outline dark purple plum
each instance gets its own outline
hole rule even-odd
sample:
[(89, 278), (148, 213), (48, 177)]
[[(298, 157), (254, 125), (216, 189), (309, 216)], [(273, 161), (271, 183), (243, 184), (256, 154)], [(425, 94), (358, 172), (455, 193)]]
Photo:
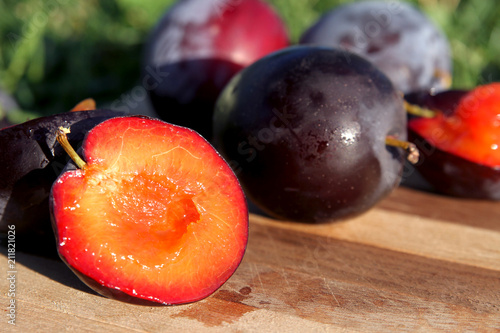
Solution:
[(182, 0), (176, 2), (164, 15), (154, 30), (146, 46), (143, 64), (143, 83), (149, 93), (150, 99), (157, 114), (166, 121), (194, 129), (208, 139), (213, 135), (211, 123), (215, 101), (223, 87), (235, 73), (266, 54), (290, 45), (286, 27), (276, 12), (266, 2), (259, 0)]
[(56, 142), (56, 133), (58, 128), (62, 126), (71, 128), (71, 133), (67, 135), (74, 146), (78, 146), (83, 141), (85, 133), (104, 120), (124, 114), (119, 112), (108, 110), (70, 112), (43, 117), (32, 120), (0, 130), (0, 233), (7, 233), (8, 225), (15, 225), (16, 235), (21, 236), (17, 238), (16, 247), (29, 251), (35, 251), (39, 253), (55, 253), (55, 246), (50, 217), (49, 204), (49, 197), (51, 186), (65, 166), (69, 159), (63, 149)]
[(235, 76), (222, 92), (217, 102), (214, 115), (214, 143), (230, 163), (239, 177), (250, 199), (263, 211), (277, 218), (303, 222), (326, 222), (345, 218), (365, 212), (399, 185), (405, 154), (401, 149), (387, 146), (385, 141), (388, 136), (402, 140), (406, 139), (406, 117), (402, 97), (394, 88), (390, 80), (372, 64), (359, 56), (342, 50), (311, 46), (294, 46), (267, 56), (254, 63)]
[(300, 40), (300, 44), (314, 44), (345, 49), (365, 57), (381, 69), (393, 82), (396, 88), (406, 94), (414, 91), (427, 90), (441, 91), (448, 88), (451, 82), (451, 70), (452, 64), (450, 47), (447, 38), (437, 26), (423, 13), (412, 5), (398, 1), (359, 1), (336, 7), (326, 13), (312, 26), (303, 34)]

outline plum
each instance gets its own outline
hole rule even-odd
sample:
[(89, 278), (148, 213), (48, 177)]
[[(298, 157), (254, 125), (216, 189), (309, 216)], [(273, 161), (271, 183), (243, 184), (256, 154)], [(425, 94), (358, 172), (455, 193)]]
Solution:
[(289, 45), (289, 40), (286, 28), (277, 13), (266, 3), (260, 0), (180, 0), (166, 12), (153, 31), (145, 48), (142, 79), (156, 113), (163, 119), (169, 122), (192, 128), (210, 140), (212, 128), (211, 124), (214, 103), (219, 93), (232, 76), (243, 68), (266, 54)]
[(17, 235), (23, 235), (18, 238), (17, 246), (27, 251), (53, 253), (54, 247), (54, 238), (50, 222), (49, 199), (50, 188), (68, 161), (68, 157), (62, 148), (56, 144), (56, 131), (59, 126), (71, 126), (72, 131), (68, 136), (71, 143), (76, 146), (82, 142), (85, 133), (102, 121), (123, 114), (112, 110), (94, 110), (63, 113), (35, 119), (0, 130), (0, 146), (2, 150), (0, 157), (0, 233), (7, 233), (8, 225), (15, 225)]
[(278, 218), (302, 222), (326, 222), (346, 218), (363, 213), (392, 191), (399, 183), (406, 151), (386, 144), (389, 138), (404, 142), (407, 136), (406, 121), (403, 99), (386, 76), (372, 64), (361, 57), (343, 50), (313, 46), (294, 46), (271, 54), (257, 61), (235, 76), (222, 92), (217, 102), (214, 115), (214, 143), (236, 171), (249, 198), (263, 211)]
[(449, 88), (451, 81), (451, 71), (452, 63), (449, 42), (441, 30), (422, 12), (410, 4), (398, 1), (359, 1), (336, 7), (326, 13), (301, 36), (300, 43), (335, 47), (351, 51), (366, 58), (380, 68), (393, 82), (396, 88), (406, 94), (414, 91), (427, 90), (439, 91)]
[(90, 287), (105, 296), (127, 302), (142, 304), (179, 304), (197, 301), (210, 295), (222, 285), (236, 270), (244, 254), (248, 237), (248, 213), (245, 197), (237, 179), (229, 166), (208, 142), (192, 130), (147, 117), (130, 116), (108, 119), (95, 127), (86, 135), (82, 148), (83, 160), (72, 148), (66, 139), (66, 128), (60, 128), (57, 139), (75, 162), (77, 168), (63, 172), (51, 188), (50, 205), (58, 252), (63, 261)]
[(491, 83), (469, 90), (455, 90), (447, 91), (436, 94), (420, 94), (407, 97), (409, 101), (431, 110), (435, 110), (435, 115), (431, 117), (416, 117), (411, 119), (408, 124), (411, 141), (420, 147), (422, 155), (420, 162), (415, 165), (416, 170), (439, 192), (460, 197), (480, 199), (500, 200), (500, 83)]

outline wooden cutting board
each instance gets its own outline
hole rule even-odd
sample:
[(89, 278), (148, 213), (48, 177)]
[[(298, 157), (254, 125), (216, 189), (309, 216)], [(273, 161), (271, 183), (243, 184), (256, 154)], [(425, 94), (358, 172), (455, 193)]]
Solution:
[(487, 332), (500, 331), (500, 203), (454, 199), (400, 187), (392, 195), (366, 214), (344, 222), (320, 225), (308, 225), (278, 221), (254, 214), (250, 215), (250, 237), (244, 260), (234, 275), (216, 293), (204, 300), (189, 305), (152, 307), (132, 305), (104, 298), (90, 291), (61, 261), (16, 252), (16, 327), (7, 323), (8, 290), (6, 250), (3, 246), (0, 260), (2, 316), (0, 320), (0, 331), (35, 332), (76, 331), (81, 332), (168, 332), (180, 330), (201, 331), (293, 331), (297, 332), (314, 331), (448, 331), (472, 331)]

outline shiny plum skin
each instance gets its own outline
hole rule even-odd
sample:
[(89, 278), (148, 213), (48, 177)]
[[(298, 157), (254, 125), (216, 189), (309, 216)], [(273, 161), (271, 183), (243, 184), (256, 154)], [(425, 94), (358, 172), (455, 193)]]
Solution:
[[(500, 169), (486, 166), (478, 164), (437, 148), (430, 144), (426, 139), (410, 129), (409, 128), (408, 133), (410, 141), (416, 144), (420, 152), (420, 161), (414, 166), (410, 166), (415, 170), (431, 185), (433, 190), (443, 194), (457, 197), (487, 200), (500, 200)], [(451, 90), (433, 94), (423, 92), (411, 94), (405, 97), (408, 102), (433, 110), (438, 110), (447, 115), (453, 114), (461, 98), (467, 94), (468, 90)]]
[(266, 3), (260, 0), (181, 0), (168, 10), (157, 25), (146, 44), (143, 65), (143, 83), (148, 91), (150, 99), (155, 110), (161, 118), (169, 122), (194, 129), (210, 141), (212, 128), (213, 107), (220, 92), (233, 75), (254, 61), (271, 52), (289, 45), (288, 33), (278, 14)]
[(336, 49), (307, 46), (295, 46), (269, 55), (251, 65), (235, 76), (221, 94), (215, 108), (214, 121), (214, 134), (215, 144), (233, 167), (249, 197), (260, 209), (274, 217), (302, 222), (319, 223), (342, 219), (365, 212), (389, 193), (399, 184), (404, 158), (402, 150), (389, 148), (385, 144), (386, 136), (391, 135), (402, 140), (406, 139), (406, 117), (401, 96), (386, 76), (370, 63), (358, 56)]
[(450, 83), (452, 62), (449, 43), (446, 37), (421, 11), (409, 4), (393, 1), (360, 1), (339, 6), (326, 13), (312, 26), (303, 34), (300, 40), (300, 44), (312, 44), (342, 48), (363, 56), (380, 68), (393, 82), (396, 88), (406, 94), (414, 91), (429, 90), (439, 91), (448, 88)]
[(478, 164), (434, 147), (422, 137), (413, 131), (409, 129), (409, 141), (415, 143), (420, 152), (420, 162), (414, 166), (419, 172), (438, 192), (452, 196), (464, 198), (492, 200), (500, 200), (500, 169), (486, 166)]
[(16, 233), (19, 237), (16, 246), (26, 251), (48, 254), (55, 254), (54, 238), (51, 225), (49, 205), (49, 197), (51, 186), (65, 166), (69, 158), (62, 148), (56, 142), (56, 132), (59, 126), (70, 127), (72, 132), (67, 135), (73, 147), (78, 147), (83, 140), (85, 134), (96, 125), (105, 120), (123, 114), (112, 110), (94, 110), (63, 113), (35, 119), (0, 130), (0, 146), (2, 150), (0, 157), (0, 233), (6, 233), (9, 225), (15, 225)]

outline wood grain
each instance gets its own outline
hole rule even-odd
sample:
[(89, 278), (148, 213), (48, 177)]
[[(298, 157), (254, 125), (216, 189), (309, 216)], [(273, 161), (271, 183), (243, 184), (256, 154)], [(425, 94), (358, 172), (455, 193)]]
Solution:
[[(150, 307), (132, 305), (107, 299), (92, 292), (59, 260), (17, 252), (16, 281), (17, 318), (15, 327), (7, 324), (6, 315), (0, 323), (0, 331), (25, 332), (64, 331), (93, 332), (164, 332), (173, 330), (214, 331), (348, 331), (386, 332), (391, 331), (459, 331), (492, 332), (500, 331), (500, 203), (456, 199), (400, 188), (375, 208), (363, 215), (343, 222), (319, 225), (311, 225), (278, 221), (255, 214), (251, 214), (249, 244), (242, 264), (222, 288), (205, 300), (187, 305)], [(6, 312), (8, 280), (0, 279), (2, 311)], [(6, 248), (2, 247), (0, 270), (4, 277), (7, 273)]]

